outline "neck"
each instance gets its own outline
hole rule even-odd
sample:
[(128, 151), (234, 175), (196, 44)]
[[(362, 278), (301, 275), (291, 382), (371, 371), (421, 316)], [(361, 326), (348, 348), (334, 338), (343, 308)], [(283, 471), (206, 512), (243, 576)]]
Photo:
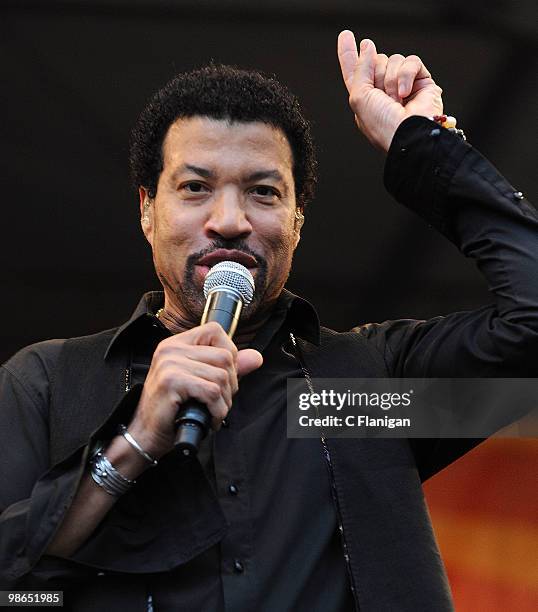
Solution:
[[(259, 329), (266, 323), (270, 316), (273, 309), (274, 303), (264, 308), (260, 308), (253, 316), (245, 321), (240, 321), (233, 338), (234, 342), (239, 349), (245, 348), (250, 345)], [(199, 325), (200, 324), (183, 317), (171, 308), (165, 303), (164, 307), (158, 311), (157, 315), (159, 319), (172, 334), (182, 333)]]
[(271, 314), (272, 308), (270, 309), (264, 310), (260, 317), (246, 321), (243, 325), (239, 324), (233, 339), (234, 342), (239, 349), (247, 348), (252, 342), (258, 331), (268, 320)]

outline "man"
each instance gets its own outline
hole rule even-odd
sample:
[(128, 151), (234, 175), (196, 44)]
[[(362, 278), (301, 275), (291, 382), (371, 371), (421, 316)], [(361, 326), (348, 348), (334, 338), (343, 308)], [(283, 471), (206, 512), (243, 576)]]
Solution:
[[(69, 607), (75, 610), (452, 610), (450, 596), (419, 483), (477, 444), (471, 440), (294, 440), (285, 436), (285, 382), (288, 377), (379, 377), (536, 376), (538, 349), (537, 214), (472, 147), (427, 118), (443, 114), (441, 91), (419, 58), (378, 54), (372, 41), (363, 40), (359, 57), (352, 32), (344, 31), (339, 38), (340, 65), (358, 127), (374, 145), (388, 152), (385, 183), (391, 192), (453, 240), (466, 256), (474, 257), (496, 296), (494, 306), (426, 321), (395, 321), (363, 326), (343, 335), (321, 328), (311, 305), (283, 290), (300, 236), (304, 205), (312, 192), (314, 164), (309, 131), (295, 101), (276, 81), (225, 67), (213, 67), (178, 77), (153, 97), (135, 128), (131, 160), (140, 198), (141, 221), (164, 292), (147, 294), (127, 324), (94, 336), (43, 343), (24, 349), (4, 365), (1, 380), (4, 458), (0, 475), (2, 577), (9, 586), (64, 589)], [(257, 291), (232, 342), (216, 324), (199, 325), (203, 306), (202, 283), (211, 265), (232, 258), (252, 271)], [(173, 452), (176, 409), (189, 397), (205, 402), (213, 418), (213, 429), (194, 460)], [(89, 460), (97, 440), (103, 442), (101, 452)]]

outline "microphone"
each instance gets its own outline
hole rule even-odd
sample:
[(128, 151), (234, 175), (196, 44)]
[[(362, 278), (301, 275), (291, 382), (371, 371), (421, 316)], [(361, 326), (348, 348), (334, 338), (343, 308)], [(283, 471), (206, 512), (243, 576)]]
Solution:
[[(213, 321), (218, 322), (231, 339), (237, 326), (243, 305), (251, 303), (254, 293), (254, 279), (248, 269), (241, 264), (231, 261), (222, 261), (213, 266), (206, 275), (204, 286), (204, 295), (206, 302), (202, 317), (201, 324)], [(211, 418), (209, 411), (203, 403), (196, 400), (189, 400), (182, 405), (177, 414), (175, 423), (177, 427), (175, 446), (185, 455), (197, 454), (201, 442), (206, 436), (210, 426)]]

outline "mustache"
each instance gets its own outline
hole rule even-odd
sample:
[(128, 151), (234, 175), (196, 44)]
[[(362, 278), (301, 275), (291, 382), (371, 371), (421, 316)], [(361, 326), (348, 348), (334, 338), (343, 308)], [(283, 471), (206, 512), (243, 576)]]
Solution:
[(194, 280), (195, 266), (197, 261), (216, 250), (223, 249), (235, 250), (240, 251), (254, 258), (258, 267), (258, 273), (255, 285), (254, 299), (246, 309), (255, 309), (257, 304), (260, 303), (266, 290), (268, 266), (265, 258), (255, 251), (242, 239), (235, 239), (229, 240), (218, 238), (205, 248), (188, 256), (186, 261), (185, 272), (185, 289), (187, 293), (200, 299), (199, 290), (195, 290)]
[(194, 271), (194, 267), (197, 261), (215, 251), (220, 249), (235, 250), (240, 251), (252, 257), (256, 260), (258, 266), (263, 270), (267, 270), (267, 263), (264, 257), (263, 257), (252, 249), (250, 247), (244, 240), (236, 239), (227, 240), (218, 238), (213, 241), (209, 246), (199, 251), (188, 256), (186, 263), (186, 270), (192, 274)]

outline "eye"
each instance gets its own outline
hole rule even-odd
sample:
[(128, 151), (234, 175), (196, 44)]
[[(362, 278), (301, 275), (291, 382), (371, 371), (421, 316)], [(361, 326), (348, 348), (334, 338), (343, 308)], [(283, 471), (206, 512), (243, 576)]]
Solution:
[(274, 188), (266, 185), (259, 185), (254, 187), (249, 191), (256, 196), (265, 199), (271, 199), (275, 197), (279, 197), (280, 195), (278, 191)]
[(190, 181), (190, 182), (182, 184), (179, 189), (184, 191), (188, 194), (198, 194), (207, 193), (209, 190), (207, 186), (200, 182), (196, 181)]

